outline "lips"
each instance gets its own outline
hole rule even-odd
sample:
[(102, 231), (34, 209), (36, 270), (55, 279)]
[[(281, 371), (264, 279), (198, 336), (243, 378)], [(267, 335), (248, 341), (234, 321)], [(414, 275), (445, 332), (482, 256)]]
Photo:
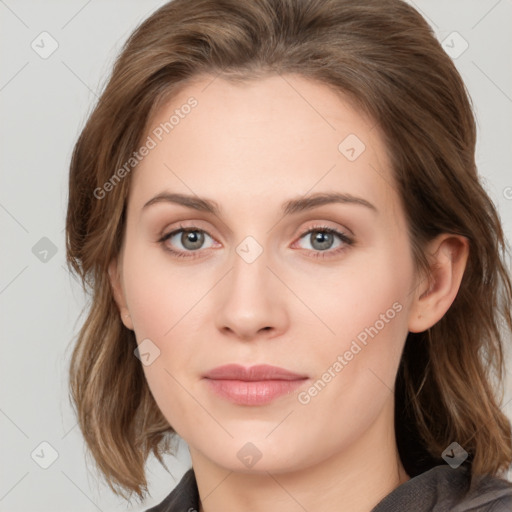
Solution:
[(205, 378), (214, 379), (252, 381), (275, 380), (288, 380), (286, 381), (305, 379), (307, 376), (295, 373), (280, 367), (263, 364), (246, 368), (240, 365), (234, 364), (229, 364), (223, 366), (217, 367), (205, 374)]
[(309, 377), (279, 367), (267, 365), (258, 365), (247, 368), (235, 364), (231, 364), (215, 368), (207, 373), (204, 377), (209, 389), (218, 396), (237, 405), (243, 405), (254, 406), (267, 404), (284, 395), (288, 395), (305, 382)]

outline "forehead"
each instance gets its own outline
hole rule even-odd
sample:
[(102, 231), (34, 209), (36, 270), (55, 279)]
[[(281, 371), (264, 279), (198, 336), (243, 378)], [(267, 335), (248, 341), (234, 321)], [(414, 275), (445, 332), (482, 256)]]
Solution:
[(165, 189), (215, 198), (221, 203), (243, 203), (249, 198), (270, 201), (311, 193), (335, 190), (365, 197), (374, 204), (397, 199), (386, 148), (376, 124), (343, 95), (320, 83), (295, 75), (277, 75), (236, 84), (221, 77), (203, 76), (186, 85), (170, 100), (159, 108), (149, 122), (143, 143), (151, 139), (152, 148), (136, 168), (133, 177), (131, 199), (139, 207), (153, 195)]

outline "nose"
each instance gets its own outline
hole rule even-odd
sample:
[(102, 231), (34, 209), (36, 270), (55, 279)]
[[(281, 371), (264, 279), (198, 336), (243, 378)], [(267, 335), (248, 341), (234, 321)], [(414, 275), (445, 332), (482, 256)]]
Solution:
[(282, 282), (276, 277), (274, 269), (270, 270), (267, 255), (264, 250), (254, 261), (247, 260), (235, 252), (233, 258), (233, 265), (231, 270), (224, 280), (224, 284), (217, 288), (217, 293), (214, 299), (216, 306), (215, 316), (216, 326), (224, 335), (228, 335), (238, 339), (247, 341), (262, 337), (267, 338), (275, 337), (286, 331), (289, 321), (289, 315), (286, 305), (286, 289)]

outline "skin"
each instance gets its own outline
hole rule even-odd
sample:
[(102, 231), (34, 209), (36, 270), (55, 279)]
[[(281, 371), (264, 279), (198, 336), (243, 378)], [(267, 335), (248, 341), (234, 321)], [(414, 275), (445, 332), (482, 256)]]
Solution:
[[(366, 512), (408, 478), (398, 457), (393, 424), (394, 382), (407, 333), (425, 331), (443, 316), (456, 296), (467, 259), (468, 243), (463, 237), (441, 234), (427, 248), (433, 268), (432, 283), (416, 272), (404, 215), (381, 134), (375, 124), (328, 87), (296, 75), (272, 76), (239, 84), (207, 76), (197, 78), (157, 112), (149, 125), (151, 129), (165, 121), (193, 95), (199, 103), (142, 161), (133, 173), (122, 250), (108, 271), (124, 325), (135, 332), (138, 344), (148, 337), (161, 353), (144, 371), (154, 398), (168, 421), (188, 444), (202, 502), (201, 511), (268, 510), (292, 511), (307, 510)], [(202, 377), (206, 371), (227, 363), (277, 365), (309, 377), (299, 389), (264, 406), (238, 406), (212, 393)], [(307, 405), (299, 402), (298, 394), (311, 387), (364, 330), (395, 304), (402, 308)], [(358, 204), (329, 204), (284, 216), (280, 206), (287, 200), (333, 191), (360, 197), (374, 205), (378, 212)], [(144, 204), (162, 191), (189, 194), (218, 202), (219, 216), (165, 201), (143, 209)], [(180, 224), (206, 232), (203, 246), (183, 245), (181, 233), (161, 244), (161, 236), (179, 228)], [(355, 134), (367, 148), (351, 162), (337, 148), (348, 134)], [(324, 251), (310, 230), (328, 226), (353, 239), (350, 245), (334, 236)], [(236, 248), (250, 234), (264, 251), (250, 264), (237, 253)], [(262, 455), (250, 469), (236, 455), (250, 441)], [(166, 247), (181, 251), (196, 257), (177, 258)]]

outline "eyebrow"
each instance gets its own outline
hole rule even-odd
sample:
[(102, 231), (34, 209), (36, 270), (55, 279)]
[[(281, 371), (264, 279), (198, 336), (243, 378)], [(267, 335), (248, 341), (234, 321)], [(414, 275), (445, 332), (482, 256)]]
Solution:
[[(376, 213), (378, 213), (377, 209), (373, 204), (362, 198), (347, 194), (337, 193), (334, 192), (330, 193), (318, 193), (296, 199), (289, 200), (282, 205), (282, 210), (284, 215), (289, 215), (308, 210), (328, 204), (337, 203), (358, 205), (366, 207)], [(162, 192), (157, 195), (144, 204), (143, 210), (154, 204), (161, 203), (172, 203), (181, 205), (195, 210), (210, 213), (220, 217), (221, 212), (218, 203), (214, 201), (196, 196), (176, 193)]]

